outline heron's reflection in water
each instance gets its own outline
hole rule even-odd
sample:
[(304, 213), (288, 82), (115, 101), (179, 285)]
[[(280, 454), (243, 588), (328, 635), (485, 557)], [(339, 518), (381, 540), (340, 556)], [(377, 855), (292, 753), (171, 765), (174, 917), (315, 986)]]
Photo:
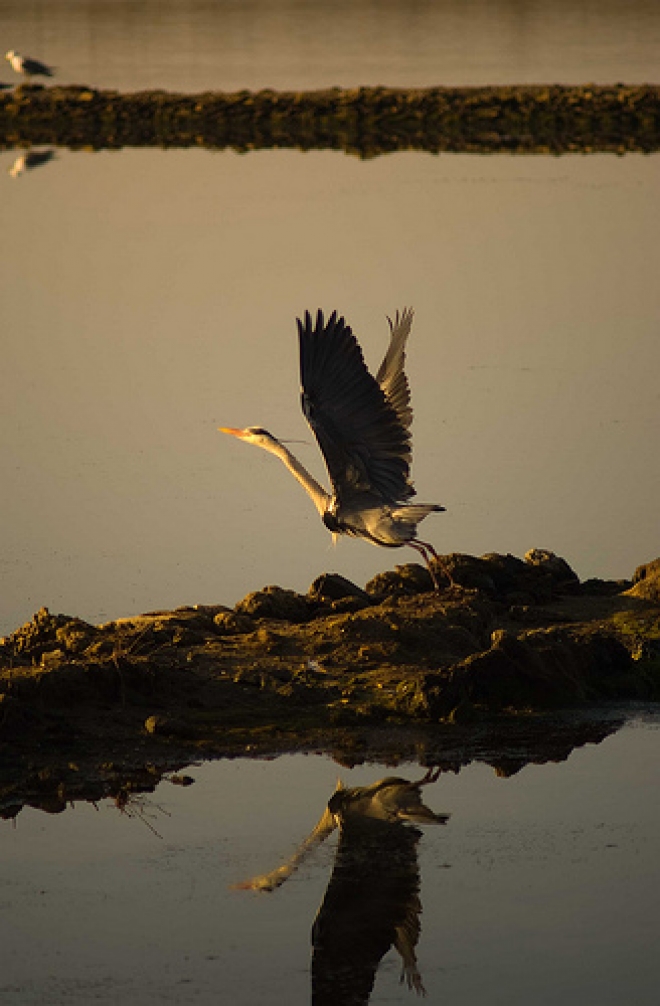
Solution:
[(367, 1002), (372, 991), (379, 962), (393, 945), (402, 959), (401, 979), (420, 994), (425, 994), (415, 952), (421, 929), (420, 881), (417, 848), (422, 833), (414, 824), (445, 824), (450, 815), (433, 813), (422, 801), (421, 787), (437, 780), (440, 770), (429, 770), (422, 779), (411, 781), (396, 777), (386, 777), (370, 786), (345, 788), (340, 782), (317, 825), (286, 864), (267, 874), (258, 876), (237, 886), (271, 892), (286, 880), (308, 854), (338, 827), (340, 835), (333, 872), (324, 898), (312, 928), (312, 1001), (315, 1006), (356, 1006)]

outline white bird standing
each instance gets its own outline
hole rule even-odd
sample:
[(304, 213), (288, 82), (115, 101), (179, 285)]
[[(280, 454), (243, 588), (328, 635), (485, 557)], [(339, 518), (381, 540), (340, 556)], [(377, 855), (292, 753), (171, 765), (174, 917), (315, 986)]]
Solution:
[(5, 55), (13, 70), (17, 73), (30, 78), (38, 76), (52, 77), (55, 69), (35, 59), (23, 56), (14, 50), (10, 50)]
[(410, 428), (412, 421), (409, 385), (404, 371), (406, 342), (411, 330), (413, 310), (405, 309), (390, 322), (390, 345), (375, 378), (368, 371), (355, 336), (345, 321), (334, 312), (326, 322), (320, 309), (314, 323), (308, 311), (298, 323), (303, 411), (324, 456), (333, 491), (329, 494), (307, 471), (285, 445), (260, 426), (243, 429), (221, 427), (221, 431), (266, 450), (280, 459), (309, 495), (327, 528), (333, 533), (364, 538), (381, 547), (411, 546), (423, 556), (437, 591), (439, 586), (430, 558), (439, 559), (432, 545), (417, 538), (417, 525), (430, 513), (446, 509), (438, 504), (413, 504), (406, 502), (416, 493), (409, 476), (412, 457)]

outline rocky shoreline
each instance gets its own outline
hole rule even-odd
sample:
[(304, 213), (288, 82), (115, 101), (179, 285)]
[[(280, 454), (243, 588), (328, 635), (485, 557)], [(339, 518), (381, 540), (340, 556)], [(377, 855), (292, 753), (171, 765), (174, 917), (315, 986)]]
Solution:
[(602, 703), (660, 702), (660, 559), (638, 567), (631, 580), (581, 582), (565, 560), (538, 548), (520, 559), (510, 555), (444, 555), (437, 573), (446, 585), (435, 594), (426, 568), (412, 563), (378, 575), (362, 589), (336, 574), (323, 574), (304, 595), (275, 586), (251, 593), (233, 607), (199, 606), (150, 613), (97, 626), (41, 608), (31, 621), (0, 641), (0, 815), (11, 816), (26, 802), (62, 810), (67, 800), (125, 793), (126, 787), (153, 788), (164, 773), (201, 757), (269, 756), (286, 751), (326, 751), (341, 761), (412, 759), (455, 767), (479, 756), (508, 773), (528, 761), (565, 757), (575, 744), (601, 738), (617, 726), (611, 716), (602, 714)]
[(554, 85), (404, 89), (380, 87), (293, 92), (267, 90), (230, 93), (214, 92), (190, 95), (156, 91), (129, 93), (96, 90), (85, 86), (44, 86), (25, 84), (0, 94), (0, 148), (47, 144), (78, 149), (96, 149), (146, 146), (228, 148), (243, 152), (256, 149), (291, 148), (304, 150), (337, 149), (366, 158), (397, 150), (496, 153), (650, 152), (660, 150), (660, 87), (656, 85)]

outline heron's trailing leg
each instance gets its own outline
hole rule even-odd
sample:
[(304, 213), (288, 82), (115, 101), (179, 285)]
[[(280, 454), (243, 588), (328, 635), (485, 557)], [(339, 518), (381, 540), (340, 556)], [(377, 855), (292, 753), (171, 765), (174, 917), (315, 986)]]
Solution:
[(415, 785), (419, 786), (426, 785), (437, 782), (442, 772), (442, 768), (438, 766), (430, 766), (425, 774)]
[(420, 543), (430, 551), (435, 561), (441, 568), (444, 575), (447, 579), (451, 587), (455, 587), (459, 585), (454, 580), (446, 564), (436, 551), (432, 544), (425, 542)]
[(432, 566), (426, 547), (420, 541), (410, 541), (406, 543), (421, 554), (427, 566), (428, 571), (430, 575), (436, 592), (440, 592), (440, 586)]
[(414, 548), (423, 556), (434, 585), (435, 592), (440, 592), (440, 586), (428, 553), (440, 568), (452, 587), (456, 585), (450, 573), (441, 558), (436, 551), (432, 544), (416, 539), (406, 543)]

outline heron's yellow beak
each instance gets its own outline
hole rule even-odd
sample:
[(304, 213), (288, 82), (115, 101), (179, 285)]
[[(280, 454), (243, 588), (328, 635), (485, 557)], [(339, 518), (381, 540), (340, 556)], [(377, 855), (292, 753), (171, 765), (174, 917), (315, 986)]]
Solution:
[(236, 428), (229, 428), (221, 427), (217, 429), (221, 432), (239, 437), (242, 437), (244, 432), (243, 430)]

